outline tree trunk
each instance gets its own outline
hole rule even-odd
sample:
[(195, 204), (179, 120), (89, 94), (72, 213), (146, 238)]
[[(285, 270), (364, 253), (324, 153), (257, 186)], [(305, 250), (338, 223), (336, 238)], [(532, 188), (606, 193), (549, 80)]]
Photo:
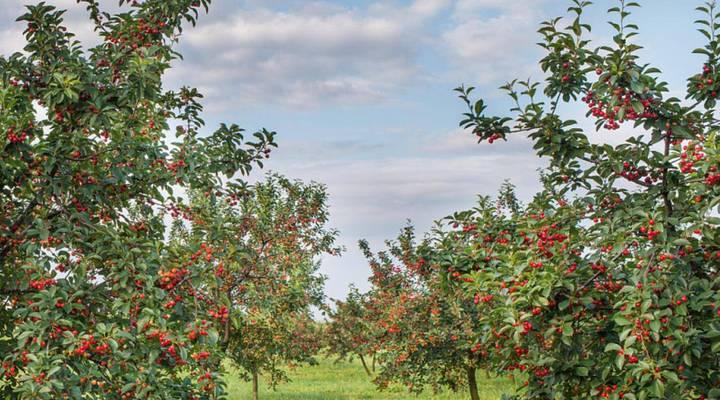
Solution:
[(372, 355), (372, 370), (373, 374), (375, 372), (376, 362), (376, 355), (374, 352)]
[(372, 374), (369, 368), (368, 367), (363, 355), (359, 353), (359, 357), (364, 368), (368, 376), (372, 376)]
[(470, 392), (471, 400), (480, 400), (478, 390), (476, 376), (476, 372), (475, 368), (467, 368), (468, 387)]
[(253, 400), (257, 400), (259, 399), (259, 395), (258, 374), (257, 372), (253, 372), (252, 380), (253, 392)]

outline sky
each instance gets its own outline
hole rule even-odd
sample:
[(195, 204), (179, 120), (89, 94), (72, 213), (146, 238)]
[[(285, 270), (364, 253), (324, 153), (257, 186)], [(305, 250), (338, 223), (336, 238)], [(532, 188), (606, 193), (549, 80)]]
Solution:
[[(316, 181), (327, 185), (330, 199), (331, 226), (341, 231), (339, 241), (347, 250), (342, 257), (323, 258), (321, 272), (327, 275), (326, 294), (332, 298), (344, 298), (350, 284), (366, 290), (370, 270), (357, 247), (358, 239), (367, 239), (378, 250), (385, 239), (394, 238), (409, 218), (421, 233), (429, 229), (434, 220), (473, 206), (478, 195), (493, 195), (505, 178), (513, 181), (522, 199), (528, 199), (539, 189), (537, 171), (545, 162), (535, 156), (527, 138), (514, 137), (507, 143), (479, 144), (456, 126), (464, 109), (452, 89), (462, 84), (477, 86), (475, 94), (487, 99), (492, 112), (505, 113), (510, 105), (496, 88), (514, 78), (542, 80), (543, 76), (536, 62), (542, 57), (537, 30), (541, 21), (565, 14), (569, 0), (377, 0), (373, 1), (253, 0), (214, 0), (209, 14), (201, 17), (197, 28), (186, 30), (178, 49), (184, 56), (165, 78), (166, 87), (195, 86), (205, 95), (205, 118), (209, 131), (222, 122), (237, 123), (251, 132), (263, 127), (278, 132), (279, 149), (273, 153), (265, 168), (304, 181)], [(700, 70), (704, 59), (690, 52), (704, 43), (691, 23), (700, 16), (693, 10), (702, 0), (645, 0), (631, 18), (640, 28), (641, 61), (660, 68), (676, 96), (685, 88), (685, 79)], [(0, 55), (23, 49), (22, 26), (13, 21), (32, 0), (2, 0), (0, 11)], [(68, 9), (67, 24), (85, 44), (97, 42), (83, 8), (73, 0), (46, 0), (49, 4)], [(596, 0), (587, 15), (596, 43), (608, 43), (611, 33), (605, 10), (617, 4), (616, 0)], [(616, 142), (633, 132), (626, 130), (593, 134), (592, 139)], [(583, 120), (583, 111), (578, 104), (560, 110), (568, 116)], [(101, 5), (110, 10), (117, 6), (117, 0), (100, 0)], [(262, 172), (255, 172), (250, 180), (262, 179)]]

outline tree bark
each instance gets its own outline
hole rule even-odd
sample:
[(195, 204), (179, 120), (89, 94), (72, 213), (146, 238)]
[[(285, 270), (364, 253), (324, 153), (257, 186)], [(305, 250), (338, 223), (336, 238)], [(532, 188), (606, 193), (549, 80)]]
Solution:
[(259, 398), (259, 389), (258, 378), (258, 374), (257, 372), (253, 372), (252, 380), (253, 392), (253, 400), (258, 400)]
[(369, 368), (368, 367), (363, 355), (359, 353), (359, 357), (360, 359), (364, 369), (368, 376), (372, 376), (372, 374)]
[(372, 355), (372, 370), (373, 374), (375, 372), (376, 364), (376, 355), (374, 352)]
[(476, 376), (476, 368), (467, 368), (468, 387), (470, 392), (471, 400), (480, 400), (478, 390)]

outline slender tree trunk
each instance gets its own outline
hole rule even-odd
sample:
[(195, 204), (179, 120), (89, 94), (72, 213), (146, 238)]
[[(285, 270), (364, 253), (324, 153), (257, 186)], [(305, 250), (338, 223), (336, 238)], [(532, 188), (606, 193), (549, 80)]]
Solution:
[(467, 368), (468, 387), (470, 392), (471, 400), (480, 400), (477, 384), (476, 375), (476, 368)]
[(257, 400), (259, 399), (259, 395), (258, 374), (257, 372), (253, 372), (252, 380), (253, 392), (253, 400)]
[(376, 355), (374, 352), (372, 355), (372, 370), (373, 374), (375, 372), (376, 362)]
[(363, 355), (359, 353), (359, 357), (364, 368), (368, 376), (372, 376), (372, 374), (369, 368), (368, 367)]

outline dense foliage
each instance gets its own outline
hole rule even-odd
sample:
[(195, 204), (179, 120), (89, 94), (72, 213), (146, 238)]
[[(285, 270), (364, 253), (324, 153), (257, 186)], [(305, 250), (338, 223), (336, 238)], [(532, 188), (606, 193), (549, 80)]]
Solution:
[[(716, 114), (720, 49), (717, 38), (720, 15), (714, 1), (697, 8), (702, 18), (696, 22), (709, 44), (693, 52), (700, 55), (698, 73), (689, 78), (685, 100), (668, 96), (668, 84), (660, 80), (660, 71), (638, 60), (638, 27), (629, 21), (638, 2), (621, 0), (608, 11), (615, 32), (611, 44), (594, 48), (583, 15), (592, 5), (590, 1), (572, 0), (568, 19), (559, 18), (543, 23), (539, 32), (547, 54), (539, 63), (546, 78), (543, 82), (513, 81), (503, 87), (513, 104), (510, 117), (489, 116), (486, 102), (471, 100), (472, 87), (456, 89), (469, 109), (460, 125), (490, 144), (523, 134), (534, 142), (537, 154), (550, 162), (543, 174), (544, 189), (525, 207), (515, 202), (511, 189), (505, 186), (497, 203), (483, 197), (476, 208), (454, 214), (428, 234), (411, 257), (402, 246), (391, 252), (401, 261), (373, 262), (375, 286), (381, 264), (382, 287), (395, 288), (394, 297), (417, 290), (419, 295), (398, 301), (404, 306), (387, 307), (386, 336), (400, 335), (393, 343), (381, 336), (382, 354), (416, 357), (406, 368), (388, 375), (390, 380), (423, 382), (434, 379), (442, 368), (426, 368), (428, 344), (416, 344), (418, 336), (425, 341), (437, 328), (425, 303), (434, 301), (437, 286), (444, 294), (436, 297), (457, 307), (473, 302), (475, 311), (455, 314), (440, 326), (447, 331), (458, 325), (468, 326), (472, 333), (458, 336), (472, 352), (477, 366), (500, 374), (516, 373), (524, 379), (513, 397), (532, 399), (622, 398), (627, 399), (704, 399), (720, 397), (720, 286), (719, 265), (720, 144)], [(587, 107), (588, 124), (562, 117), (579, 103)], [(453, 357), (437, 347), (431, 355), (448, 361)], [(385, 360), (383, 368), (397, 368), (397, 358)], [(377, 297), (387, 305), (399, 302)]]
[(372, 269), (371, 290), (367, 293), (366, 310), (371, 325), (368, 331), (376, 334), (370, 338), (371, 347), (376, 352), (380, 370), (374, 382), (383, 390), (392, 382), (402, 382), (411, 392), (421, 392), (428, 385), (436, 392), (445, 387), (456, 391), (469, 384), (471, 397), (476, 400), (478, 396), (475, 379), (479, 358), (472, 350), (475, 322), (479, 316), (473, 303), (459, 295), (451, 295), (451, 290), (445, 283), (435, 264), (429, 263), (427, 258), (433, 251), (426, 243), (416, 244), (414, 229), (408, 225), (396, 240), (386, 242), (387, 249), (376, 254), (372, 253), (367, 242), (360, 243)]
[[(539, 64), (547, 75), (544, 83), (512, 82), (504, 87), (515, 102), (512, 118), (487, 117), (484, 101), (471, 102), (470, 89), (458, 88), (469, 109), (461, 125), (471, 130), (482, 141), (524, 133), (534, 141), (538, 155), (549, 158), (549, 188), (505, 227), (497, 217), (474, 212), (456, 222), (478, 230), (478, 241), (468, 243), (461, 266), (469, 279), (466, 293), (499, 296), (485, 329), (508, 337), (501, 346), (507, 355), (516, 346), (519, 359), (494, 364), (499, 371), (513, 364), (530, 372), (530, 380), (519, 396), (526, 398), (675, 398), (694, 399), (719, 397), (720, 349), (718, 255), (719, 246), (717, 208), (720, 201), (718, 166), (720, 162), (715, 114), (719, 48), (716, 39), (718, 13), (714, 1), (698, 7), (700, 32), (709, 39), (706, 47), (693, 51), (705, 58), (699, 62), (699, 73), (689, 78), (685, 101), (668, 96), (668, 84), (660, 80), (659, 70), (639, 62), (638, 27), (628, 21), (638, 3), (624, 0), (609, 10), (615, 32), (612, 45), (593, 48), (588, 35), (590, 28), (582, 19), (590, 1), (573, 0), (569, 11), (572, 17), (566, 26), (559, 18), (543, 24), (541, 31), (547, 55)], [(581, 124), (561, 117), (562, 105), (581, 100), (589, 107), (587, 115), (601, 133), (595, 138), (588, 135)]]
[[(470, 397), (477, 400), (476, 370), (521, 377), (516, 399), (720, 399), (720, 141), (716, 109), (720, 75), (720, 11), (713, 0), (699, 7), (697, 24), (708, 45), (692, 52), (702, 57), (682, 99), (671, 97), (658, 69), (640, 63), (639, 28), (630, 21), (636, 1), (621, 0), (608, 11), (614, 33), (610, 45), (594, 47), (583, 14), (593, 6), (589, 0), (570, 0), (569, 17), (550, 20), (540, 26), (543, 81), (513, 81), (503, 86), (513, 104), (510, 117), (491, 116), (486, 102), (472, 99), (473, 87), (456, 89), (468, 110), (460, 124), (483, 142), (495, 143), (525, 134), (549, 166), (542, 174), (543, 190), (524, 206), (517, 201), (512, 185), (504, 185), (498, 198), (481, 197), (476, 207), (445, 218), (419, 241), (410, 226), (377, 254), (363, 241), (360, 245), (372, 268), (369, 293), (353, 292), (330, 311), (331, 323), (321, 328), (312, 319), (312, 310), (324, 301), (317, 257), (338, 254), (335, 231), (328, 229), (327, 194), (322, 184), (305, 184), (272, 174), (253, 186), (240, 179), (265, 160), (274, 146), (274, 133), (262, 130), (246, 141), (238, 125), (222, 125), (214, 132), (205, 131), (197, 89), (164, 90), (161, 79), (178, 55), (173, 49), (186, 22), (193, 24), (210, 0), (121, 1), (119, 14), (104, 13), (97, 0), (81, 0), (102, 43), (86, 50), (63, 25), (63, 12), (43, 3), (27, 7), (24, 51), (0, 60), (0, 397), (54, 399), (210, 399), (224, 396), (219, 374), (227, 358), (256, 384), (261, 373), (274, 385), (285, 378), (284, 365), (310, 363), (322, 344), (342, 359), (357, 355), (380, 389), (398, 381), (416, 393), (428, 388), (469, 389)], [(564, 118), (579, 105), (587, 108), (587, 122)]]
[(371, 313), (369, 306), (370, 299), (368, 294), (362, 293), (355, 287), (351, 287), (345, 300), (334, 300), (333, 307), (325, 307), (328, 319), (323, 331), (323, 340), (327, 354), (337, 358), (336, 361), (353, 361), (354, 357), (358, 357), (367, 375), (372, 376), (375, 369), (375, 358), (376, 354), (374, 338), (385, 330), (379, 330), (374, 322), (378, 315)]
[[(209, 6), (210, 0), (174, 0), (120, 1), (121, 12), (115, 16), (103, 12), (96, 0), (83, 0), (102, 43), (86, 50), (63, 25), (63, 12), (43, 3), (31, 6), (18, 20), (26, 24), (24, 52), (0, 58), (0, 301), (0, 389), (4, 398), (97, 399), (159, 398), (180, 399), (216, 398), (222, 391), (217, 381), (218, 306), (197, 291), (212, 260), (170, 249), (165, 242), (164, 213), (177, 213), (184, 208), (184, 197), (172, 194), (193, 190), (231, 195), (239, 189), (234, 176), (246, 173), (265, 158), (274, 144), (272, 132), (260, 131), (247, 143), (239, 127), (223, 125), (215, 132), (199, 134), (202, 127), (200, 94), (190, 87), (171, 92), (162, 88), (162, 77), (178, 54), (172, 49), (180, 36), (183, 22), (195, 23), (200, 10)], [(198, 330), (207, 334), (193, 340), (187, 333)], [(177, 124), (174, 135), (167, 134), (172, 124)]]
[(337, 232), (326, 227), (328, 217), (326, 188), (316, 183), (307, 184), (271, 174), (265, 180), (226, 196), (196, 192), (191, 194), (190, 207), (175, 216), (172, 245), (181, 254), (186, 253), (213, 263), (213, 268), (206, 276), (202, 289), (203, 297), (220, 306), (211, 312), (221, 325), (220, 343), (225, 355), (246, 373), (245, 377), (257, 383), (259, 373), (267, 375), (272, 385), (287, 378), (283, 369), (287, 364), (311, 363), (320, 346), (319, 330), (312, 318), (312, 307), (321, 307), (324, 300), (323, 288), (325, 277), (319, 274), (317, 257), (323, 254), (336, 255), (342, 250), (334, 245)]

